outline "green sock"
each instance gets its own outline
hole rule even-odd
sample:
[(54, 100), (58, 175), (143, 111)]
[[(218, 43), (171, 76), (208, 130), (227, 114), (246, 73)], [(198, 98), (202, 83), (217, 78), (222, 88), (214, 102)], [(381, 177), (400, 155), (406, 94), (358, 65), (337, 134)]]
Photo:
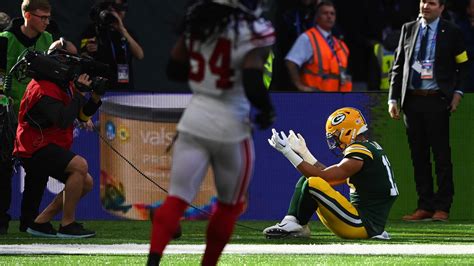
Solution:
[(303, 186), (306, 180), (306, 177), (302, 175), (296, 184), (293, 196), (292, 196), (289, 207), (287, 213), (287, 215), (297, 216), (298, 208), (301, 195), (303, 193), (302, 188), (303, 190)]
[(306, 225), (310, 220), (313, 215), (317, 209), (318, 208), (318, 204), (316, 200), (310, 195), (309, 190), (309, 184), (307, 180), (303, 183), (303, 186), (301, 190), (300, 200), (299, 198), (296, 218), (297, 218), (301, 225)]

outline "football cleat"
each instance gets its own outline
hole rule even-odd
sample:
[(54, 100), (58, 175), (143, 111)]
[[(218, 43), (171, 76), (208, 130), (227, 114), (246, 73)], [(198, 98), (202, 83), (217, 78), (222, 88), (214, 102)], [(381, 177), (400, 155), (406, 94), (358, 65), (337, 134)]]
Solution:
[(384, 231), (379, 235), (376, 235), (370, 238), (374, 239), (385, 240), (390, 240), (391, 238), (388, 232)]
[(287, 215), (281, 222), (267, 228), (263, 230), (263, 233), (267, 239), (271, 239), (294, 238), (310, 238), (311, 234), (308, 224), (303, 226), (299, 224), (297, 219), (293, 216)]

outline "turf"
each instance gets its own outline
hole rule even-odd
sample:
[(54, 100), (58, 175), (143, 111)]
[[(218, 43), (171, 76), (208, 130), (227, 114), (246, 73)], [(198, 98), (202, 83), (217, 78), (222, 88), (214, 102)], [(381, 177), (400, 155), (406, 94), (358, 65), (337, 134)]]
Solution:
[[(219, 261), (219, 265), (270, 265), (274, 266), (281, 265), (472, 265), (474, 262), (474, 256), (461, 256), (457, 255), (447, 256), (378, 256), (366, 255), (362, 256), (358, 255), (234, 255), (224, 254)], [(26, 256), (6, 256), (0, 257), (0, 264), (15, 265), (63, 265), (67, 264), (72, 265), (146, 265), (146, 256), (124, 256), (120, 255), (110, 256), (84, 255), (59, 255), (37, 256), (28, 255)], [(185, 254), (183, 255), (168, 255), (163, 258), (162, 265), (199, 265), (201, 256)]]
[[(312, 235), (311, 240), (296, 239), (266, 240), (260, 232), (266, 227), (272, 225), (277, 221), (241, 221), (236, 228), (231, 244), (338, 244), (342, 243), (385, 244), (474, 244), (474, 221), (468, 221), (440, 223), (425, 222), (417, 223), (389, 222), (386, 229), (391, 233), (392, 240), (383, 242), (371, 240), (344, 240), (333, 235), (318, 222), (311, 223)], [(255, 254), (247, 255), (224, 254), (221, 258), (220, 265), (357, 265), (462, 265), (474, 265), (474, 255), (411, 255), (407, 256), (399, 255), (285, 255), (273, 254), (259, 255)], [(0, 236), (0, 244), (27, 244), (34, 243), (57, 244), (65, 243), (100, 244), (118, 244), (133, 243), (144, 244), (149, 243), (149, 233), (151, 225), (149, 221), (87, 221), (86, 227), (96, 230), (98, 235), (94, 238), (75, 240), (37, 238), (18, 232), (18, 222), (12, 222), (8, 235)], [(12, 255), (0, 256), (0, 265), (137, 265), (144, 265), (146, 261), (146, 255)], [(171, 242), (175, 244), (203, 244), (206, 223), (201, 221), (183, 221), (182, 225), (183, 229), (183, 238)], [(170, 254), (163, 258), (162, 265), (199, 265), (201, 255), (185, 254)]]
[[(0, 236), (0, 244), (63, 243), (106, 244), (116, 244), (133, 243), (144, 244), (149, 243), (149, 236), (151, 225), (149, 221), (87, 221), (84, 225), (88, 228), (96, 230), (97, 236), (93, 238), (76, 240), (53, 239), (33, 237), (26, 233), (18, 232), (18, 222), (14, 221), (10, 223), (9, 234)], [(410, 223), (398, 222), (388, 222), (386, 229), (391, 235), (393, 239), (383, 244), (461, 244), (474, 243), (474, 221), (448, 222), (424, 222)], [(278, 221), (241, 221), (235, 230), (231, 243), (236, 244), (307, 244), (311, 243), (318, 244), (355, 243), (376, 244), (381, 242), (372, 240), (346, 240), (336, 237), (319, 222), (312, 222), (310, 225), (312, 232), (311, 240), (301, 239), (293, 239), (269, 240), (265, 239), (261, 232), (266, 227), (274, 224)], [(175, 244), (203, 244), (206, 222), (200, 221), (182, 221), (183, 237), (172, 242)], [(58, 226), (57, 221), (52, 224)]]

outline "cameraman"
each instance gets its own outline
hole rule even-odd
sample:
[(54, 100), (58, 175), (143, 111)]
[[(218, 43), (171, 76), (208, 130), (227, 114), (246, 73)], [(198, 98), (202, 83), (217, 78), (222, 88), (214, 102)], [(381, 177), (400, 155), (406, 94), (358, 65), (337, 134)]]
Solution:
[[(76, 118), (86, 123), (101, 105), (100, 95), (93, 91), (87, 101), (85, 91), (90, 91), (94, 89), (89, 87), (92, 82), (87, 74), (81, 74), (74, 82), (42, 80), (33, 79), (28, 85), (20, 105), (19, 122), (14, 151), (14, 155), (19, 157), (27, 175), (33, 173), (52, 177), (65, 184), (64, 190), (58, 194), (45, 210), (37, 216), (34, 222), (28, 227), (27, 232), (33, 235), (47, 237), (80, 238), (95, 236), (95, 232), (84, 228), (81, 224), (76, 222), (75, 211), (78, 201), (93, 188), (93, 180), (88, 171), (87, 161), (82, 157), (73, 153), (70, 149), (73, 139), (73, 124)], [(60, 229), (56, 231), (50, 222), (62, 209), (63, 213)]]
[(144, 55), (143, 49), (140, 45), (124, 26), (123, 21), (128, 8), (126, 0), (106, 0), (94, 8), (91, 13), (91, 17), (94, 22), (86, 30), (82, 36), (80, 48), (82, 55), (88, 55), (98, 61), (108, 64), (110, 67), (106, 77), (112, 82), (112, 89), (123, 91), (134, 89), (132, 67), (132, 58), (143, 59)]

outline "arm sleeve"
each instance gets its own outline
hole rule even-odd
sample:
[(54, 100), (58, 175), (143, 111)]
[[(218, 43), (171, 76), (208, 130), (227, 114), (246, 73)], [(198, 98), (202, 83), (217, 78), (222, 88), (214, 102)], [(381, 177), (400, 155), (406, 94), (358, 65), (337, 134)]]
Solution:
[(60, 101), (54, 98), (47, 96), (43, 96), (28, 112), (29, 116), (34, 120), (36, 120), (36, 122), (40, 121), (44, 124), (38, 124), (41, 126), (54, 124), (60, 128), (66, 128), (72, 125), (74, 121), (78, 116), (81, 108), (85, 102), (85, 97), (79, 94), (75, 94), (71, 101), (68, 105), (65, 105)]
[(455, 30), (456, 41), (453, 43), (456, 45), (455, 50), (455, 59), (457, 66), (458, 74), (456, 78), (456, 84), (454, 89), (458, 91), (464, 92), (465, 89), (469, 87), (468, 80), (469, 70), (468, 65), (469, 65), (468, 61), (473, 59), (468, 58), (464, 39), (463, 35), (460, 29), (456, 27)]
[(307, 35), (303, 33), (299, 36), (286, 56), (285, 59), (286, 60), (290, 61), (296, 64), (300, 67), (306, 62), (307, 62), (311, 59), (313, 55), (312, 46), (309, 39)]
[(96, 103), (94, 102), (92, 98), (89, 98), (88, 102), (83, 106), (80, 112), (78, 117), (81, 121), (86, 122), (91, 118), (89, 117), (93, 116), (101, 105), (102, 103), (102, 101), (100, 100)]
[(266, 112), (273, 112), (273, 108), (268, 91), (265, 88), (263, 82), (263, 72), (260, 70), (249, 68), (245, 68), (247, 69), (243, 69), (243, 83), (246, 95), (250, 102), (254, 106), (261, 111)]

